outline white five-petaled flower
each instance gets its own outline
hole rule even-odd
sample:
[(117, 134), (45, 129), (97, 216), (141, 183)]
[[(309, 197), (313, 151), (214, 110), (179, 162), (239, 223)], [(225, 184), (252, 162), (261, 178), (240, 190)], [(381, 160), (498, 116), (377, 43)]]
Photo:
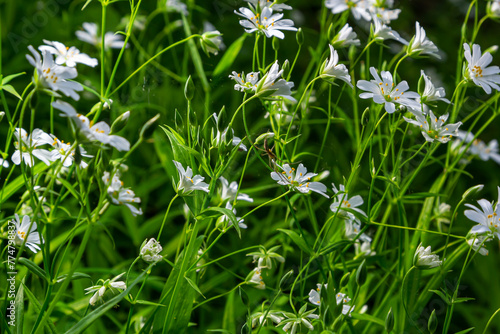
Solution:
[(500, 0), (493, 0), (489, 2), (488, 1), (488, 5), (487, 10), (491, 16), (496, 17), (496, 18), (500, 17)]
[(77, 78), (77, 70), (71, 67), (61, 66), (54, 63), (53, 55), (46, 50), (42, 51), (42, 56), (30, 45), (28, 48), (34, 56), (26, 55), (27, 59), (33, 67), (34, 66), (36, 71), (35, 82), (39, 85), (54, 92), (60, 91), (65, 95), (74, 99), (75, 100), (79, 100), (79, 96), (75, 91), (83, 91), (83, 87), (79, 83), (67, 80)]
[(143, 243), (141, 247), (140, 254), (141, 258), (146, 262), (151, 263), (155, 263), (159, 261), (163, 258), (159, 253), (162, 251), (162, 247), (156, 239), (152, 238), (148, 241), (147, 238)]
[[(96, 23), (86, 22), (82, 24), (84, 31), (76, 31), (75, 33), (78, 39), (91, 44), (99, 48), (101, 47), (101, 36), (98, 35), (98, 27)], [(111, 32), (107, 32), (104, 36), (105, 49), (113, 48), (120, 49), (123, 47), (124, 43), (122, 36), (115, 34)]]
[[(316, 284), (318, 288), (310, 290), (309, 295), (309, 302), (316, 306), (320, 305), (321, 303), (321, 291), (323, 284)], [(327, 284), (324, 284), (325, 288), (327, 288)]]
[(209, 185), (203, 181), (204, 177), (197, 175), (193, 176), (193, 171), (189, 166), (185, 170), (181, 163), (177, 162), (178, 161), (173, 161), (178, 171), (179, 175), (179, 181), (176, 187), (177, 191), (183, 191), (183, 193), (189, 193), (195, 190), (200, 190), (204, 191), (208, 193), (209, 191)]
[(225, 46), (223, 42), (222, 35), (211, 23), (205, 21), (204, 24), (203, 34), (200, 41), (202, 48), (207, 55), (211, 54), (217, 55), (219, 51), (225, 49)]
[(420, 127), (423, 136), (428, 142), (432, 142), (436, 140), (442, 143), (446, 143), (451, 140), (452, 136), (458, 136), (458, 129), (462, 124), (462, 122), (458, 122), (453, 124), (445, 124), (446, 121), (449, 115), (446, 114), (437, 118), (432, 111), (433, 110), (429, 110), (429, 116), (424, 115), (422, 111), (418, 109), (409, 109), (417, 119), (415, 120), (403, 117), (406, 122), (413, 124)]
[(262, 269), (257, 267), (258, 268), (253, 269), (251, 273), (249, 274), (247, 278), (247, 282), (250, 284), (255, 284), (255, 288), (263, 290), (266, 286), (264, 280), (263, 282), (262, 273)]
[[(332, 188), (335, 194), (334, 201), (329, 208), (336, 214), (337, 210), (339, 215), (350, 220), (356, 219), (355, 218), (354, 214), (343, 209), (350, 209), (355, 211), (364, 216), (366, 216), (366, 213), (358, 207), (365, 203), (360, 195), (356, 195), (350, 198), (349, 198), (346, 190), (344, 185), (340, 184), (338, 189), (332, 182)], [(359, 231), (359, 225), (358, 227), (358, 233)]]
[(21, 222), (18, 214), (15, 214), (14, 224), (16, 228), (14, 241), (16, 245), (20, 246), (24, 243), (33, 253), (37, 253), (41, 249), (40, 245), (44, 243), (44, 240), (40, 238), (39, 232), (37, 232), (37, 225), (35, 221), (31, 222), (29, 216), (25, 215)]
[(228, 200), (231, 202), (233, 202), (235, 198), (239, 201), (242, 201), (253, 202), (253, 199), (249, 197), (249, 195), (243, 193), (239, 193), (238, 190), (238, 183), (235, 181), (229, 183), (228, 180), (221, 176), (219, 179), (220, 180), (222, 185), (221, 192), (221, 200), (224, 201)]
[(325, 6), (331, 10), (333, 14), (340, 13), (347, 10), (351, 11), (355, 19), (358, 20), (362, 18), (367, 21), (371, 21), (371, 16), (369, 12), (367, 7), (366, 0), (326, 0)]
[(303, 325), (308, 329), (312, 331), (314, 327), (311, 323), (311, 319), (319, 319), (318, 315), (314, 314), (315, 309), (307, 311), (307, 304), (304, 304), (301, 308), (297, 314), (286, 312), (282, 314), (287, 318), (280, 322), (278, 326), (284, 325), (283, 330), (288, 333), (290, 329), (290, 334), (295, 334), (301, 327)]
[(93, 67), (95, 67), (98, 63), (97, 59), (89, 57), (87, 54), (81, 53), (75, 46), (67, 47), (63, 44), (57, 41), (49, 41), (44, 39), (43, 41), (46, 45), (39, 46), (39, 50), (43, 52), (44, 50), (56, 56), (55, 62), (57, 65), (61, 65), (65, 64), (69, 67), (75, 67), (77, 62), (83, 64)]
[(111, 130), (110, 126), (103, 121), (93, 124), (87, 117), (77, 113), (77, 112), (69, 103), (58, 100), (52, 103), (53, 107), (63, 112), (62, 116), (69, 117), (76, 125), (81, 133), (90, 141), (97, 141), (103, 144), (112, 146), (113, 147), (120, 151), (128, 151), (130, 148), (130, 144), (128, 140), (120, 136), (110, 134)]
[(254, 10), (255, 10), (259, 9), (257, 8), (272, 7), (273, 10), (277, 12), (281, 12), (283, 10), (291, 10), (292, 8), (291, 6), (284, 4), (279, 4), (272, 0), (243, 0), (249, 3)]
[(284, 164), (282, 167), (276, 164), (279, 168), (283, 170), (281, 173), (275, 172), (271, 172), (271, 178), (279, 183), (278, 184), (290, 187), (290, 189), (298, 191), (302, 193), (309, 193), (311, 190), (328, 198), (330, 197), (326, 194), (327, 188), (325, 185), (319, 182), (310, 182), (311, 178), (317, 175), (316, 173), (307, 173), (307, 169), (302, 165), (304, 164), (299, 164), (297, 171), (288, 164)]
[(390, 27), (384, 24), (378, 17), (374, 16), (373, 18), (372, 35), (375, 40), (381, 40), (392, 39), (397, 41), (405, 45), (408, 45), (408, 42), (399, 35), (399, 33), (394, 30)]
[(370, 72), (375, 80), (368, 81), (364, 80), (359, 80), (357, 83), (357, 87), (367, 92), (359, 94), (360, 98), (365, 99), (372, 98), (375, 103), (385, 105), (385, 110), (389, 113), (394, 113), (395, 109), (395, 103), (408, 107), (419, 108), (420, 106), (417, 102), (411, 99), (420, 97), (417, 92), (408, 91), (409, 87), (406, 81), (402, 81), (396, 85), (394, 84), (392, 74), (387, 71), (381, 71), (381, 78), (374, 67), (370, 67)]
[(397, 19), (401, 11), (400, 9), (392, 9), (394, 1), (392, 0), (368, 0), (369, 5), (368, 9), (372, 16), (372, 18), (376, 18), (380, 19), (384, 23), (390, 23), (390, 21)]
[(443, 264), (441, 260), (439, 260), (439, 255), (432, 254), (431, 245), (425, 248), (421, 245), (419, 245), (414, 255), (413, 262), (415, 266), (420, 268), (429, 269), (437, 267)]
[[(340, 292), (336, 294), (336, 304), (338, 305), (342, 304), (342, 314), (346, 315), (351, 316), (351, 313), (355, 306), (351, 306), (346, 303), (348, 303), (352, 300), (345, 294)], [(325, 286), (326, 288), (326, 283)]]
[(23, 160), (30, 168), (35, 164), (34, 156), (46, 164), (50, 166), (51, 158), (51, 152), (45, 149), (37, 148), (40, 146), (52, 143), (52, 139), (49, 134), (46, 133), (40, 129), (35, 129), (29, 136), (25, 130), (21, 128), (16, 128), (14, 134), (16, 138), (14, 145), (16, 149), (12, 156), (12, 160), (14, 164), (19, 165)]
[(85, 289), (87, 294), (94, 293), (94, 295), (90, 298), (89, 303), (93, 306), (97, 304), (98, 302), (102, 303), (104, 302), (103, 297), (107, 289), (113, 293), (119, 293), (119, 290), (126, 290), (126, 283), (122, 281), (116, 281), (126, 273), (123, 273), (110, 280), (105, 280), (99, 279), (98, 284)]
[(413, 56), (428, 55), (433, 56), (439, 59), (441, 58), (438, 53), (439, 51), (435, 44), (426, 37), (426, 33), (424, 29), (420, 25), (418, 21), (416, 23), (416, 33), (410, 42), (407, 49), (407, 53), (409, 56)]
[[(63, 164), (64, 167), (68, 167), (72, 165), (75, 160), (75, 150), (70, 143), (66, 143), (53, 135), (51, 135), (54, 141), (50, 144), (55, 148), (50, 152), (51, 156), (50, 160), (55, 161), (60, 160)], [(81, 147), (78, 147), (81, 156), (91, 158), (92, 156), (87, 154), (85, 150)], [(81, 160), (80, 165), (81, 168), (85, 168), (89, 165), (85, 161)]]
[(7, 168), (9, 167), (9, 163), (8, 161), (3, 159), (4, 158), (0, 158), (0, 166), (4, 167), (2, 168)]
[[(478, 156), (481, 160), (486, 161), (490, 159), (500, 164), (500, 160), (499, 147), (498, 141), (495, 139), (492, 140), (487, 144), (483, 141), (479, 139), (474, 139), (474, 135), (470, 132), (463, 131), (459, 130), (458, 133), (459, 140), (454, 143), (454, 146), (460, 146), (463, 140), (464, 143), (470, 143), (472, 140), (472, 144), (468, 149), (467, 153)], [(462, 147), (460, 153), (464, 148), (466, 147)]]
[(281, 30), (297, 31), (293, 21), (289, 19), (282, 19), (283, 15), (282, 13), (277, 14), (273, 14), (273, 9), (269, 7), (262, 8), (261, 12), (254, 13), (250, 9), (242, 7), (239, 11), (235, 11), (236, 14), (245, 18), (239, 22), (245, 29), (248, 34), (257, 31), (264, 33), (267, 38), (276, 37), (282, 40), (285, 36)]
[(332, 45), (329, 45), (330, 51), (330, 58), (327, 58), (323, 64), (320, 72), (320, 76), (326, 80), (333, 80), (337, 78), (343, 81), (348, 84), (352, 89), (353, 87), (351, 81), (351, 77), (347, 68), (344, 64), (338, 64), (339, 58), (337, 52)]
[(229, 78), (235, 81), (236, 81), (236, 83), (234, 87), (234, 89), (241, 92), (254, 93), (256, 89), (256, 85), (259, 80), (259, 72), (252, 72), (248, 74), (245, 76), (244, 72), (240, 73), (233, 71), (231, 75), (229, 75)]
[(140, 215), (143, 213), (141, 208), (137, 209), (132, 203), (141, 203), (141, 199), (138, 197), (136, 197), (134, 191), (128, 188), (123, 188), (123, 182), (119, 178), (118, 172), (115, 172), (112, 178), (109, 172), (104, 172), (102, 179), (105, 185), (108, 186), (107, 191), (113, 204), (118, 205), (123, 205), (127, 206), (130, 210), (133, 216)]
[(479, 224), (470, 229), (469, 234), (476, 234), (481, 235), (485, 234), (490, 237), (494, 237), (495, 236), (500, 239), (500, 187), (498, 187), (498, 195), (499, 200), (495, 205), (485, 199), (480, 199), (478, 202), (480, 209), (470, 204), (464, 204), (473, 210), (466, 210), (464, 213), (466, 217)]
[(357, 39), (357, 35), (353, 30), (353, 28), (349, 26), (350, 25), (346, 23), (343, 27), (332, 40), (331, 43), (334, 47), (340, 48), (344, 47), (348, 47), (351, 45), (359, 46), (360, 45), (360, 41), (361, 40)]
[(443, 87), (436, 88), (432, 82), (429, 76), (428, 77), (422, 69), (421, 71), (421, 76), (424, 78), (425, 84), (424, 90), (422, 94), (419, 99), (420, 102), (424, 104), (427, 103), (432, 103), (432, 102), (440, 100), (449, 104), (450, 102), (449, 100), (445, 98), (445, 91)]
[(264, 269), (271, 269), (273, 264), (273, 260), (275, 259), (280, 262), (283, 263), (286, 259), (279, 254), (275, 251), (281, 247), (279, 246), (274, 246), (268, 250), (263, 246), (259, 246), (259, 252), (253, 252), (245, 255), (253, 257), (253, 263), (257, 262), (257, 268)]
[(472, 54), (468, 44), (464, 43), (465, 57), (468, 63), (465, 77), (470, 80), (475, 84), (482, 87), (487, 94), (491, 94), (492, 88), (500, 92), (500, 68), (497, 66), (488, 66), (491, 62), (493, 58), (489, 52), (481, 53), (481, 47), (477, 44), (473, 44)]
[(222, 132), (219, 130), (219, 119), (216, 113), (212, 115), (215, 121), (216, 125), (216, 132), (212, 131), (212, 144), (214, 147), (218, 147), (223, 144), (224, 144), (228, 145), (229, 143), (233, 145), (233, 146), (237, 146), (239, 150), (243, 151), (247, 151), (246, 147), (242, 142), (241, 138), (234, 136), (234, 131), (235, 130), (231, 129), (232, 138), (230, 141), (226, 140), (229, 129), (229, 128), (224, 129)]

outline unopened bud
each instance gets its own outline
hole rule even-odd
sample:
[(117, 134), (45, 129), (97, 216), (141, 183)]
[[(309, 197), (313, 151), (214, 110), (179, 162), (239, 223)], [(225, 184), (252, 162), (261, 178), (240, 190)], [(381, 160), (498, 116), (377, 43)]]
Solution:
[(474, 186), (465, 191), (463, 195), (462, 196), (462, 200), (464, 200), (468, 197), (473, 195), (480, 191), (484, 188), (484, 185), (478, 185)]
[(389, 333), (393, 330), (394, 326), (394, 315), (392, 309), (391, 307), (386, 317), (385, 322), (385, 328), (387, 332), (388, 333)]
[(428, 329), (431, 334), (435, 333), (436, 329), (437, 329), (438, 323), (437, 317), (435, 311), (436, 310), (433, 310), (430, 317), (429, 316), (428, 325)]
[(111, 133), (116, 133), (120, 131), (127, 125), (130, 114), (130, 111), (126, 111), (126, 112), (120, 115), (113, 123), (111, 127)]
[(189, 76), (186, 82), (184, 92), (186, 100), (190, 101), (193, 99), (195, 90), (195, 87), (192, 79), (191, 76)]
[(356, 281), (358, 285), (358, 286), (362, 286), (366, 282), (367, 274), (366, 264), (366, 260), (363, 260), (363, 261), (358, 268), (356, 272)]
[(5, 114), (4, 110), (3, 112), (2, 110), (0, 113), (0, 122), (1, 122)]
[(304, 39), (304, 34), (301, 28), (299, 28), (296, 34), (296, 39), (299, 46), (303, 45)]
[(160, 114), (158, 114), (152, 118), (144, 124), (142, 128), (140, 133), (140, 137), (142, 140), (151, 136), (155, 129), (155, 127), (151, 126), (159, 119), (160, 115)]
[(278, 51), (280, 46), (279, 41), (279, 39), (275, 37), (273, 37), (272, 44), (273, 50), (277, 52)]

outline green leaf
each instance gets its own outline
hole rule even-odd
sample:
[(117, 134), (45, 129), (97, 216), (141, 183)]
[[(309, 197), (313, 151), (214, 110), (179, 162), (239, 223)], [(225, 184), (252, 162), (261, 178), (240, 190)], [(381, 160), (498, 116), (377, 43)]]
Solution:
[(21, 257), (17, 262), (27, 267), (28, 270), (39, 277), (45, 280), (46, 281), (48, 281), (46, 274), (40, 267), (30, 260), (26, 258)]
[(475, 298), (459, 297), (460, 298), (453, 299), (453, 304), (461, 303), (473, 300), (475, 300)]
[(2, 78), (1, 83), (2, 86), (7, 84), (8, 83), (13, 79), (22, 75), (26, 74), (25, 72), (21, 72), (21, 73), (14, 74), (6, 76)]
[(18, 93), (13, 86), (9, 85), (4, 85), (0, 88), (2, 89), (17, 97), (18, 99), (22, 100), (22, 98)]
[(236, 325), (235, 320), (237, 317), (235, 311), (235, 305), (234, 300), (235, 290), (233, 290), (228, 296), (224, 311), (222, 322), (223, 329), (231, 333), (236, 333)]
[[(33, 309), (34, 313), (39, 314), (41, 311), (41, 306), (42, 306), (38, 300), (34, 295), (24, 283), (25, 282), (20, 282), (23, 286), (23, 290), (28, 298), (30, 302), (29, 304)], [(44, 325), (45, 325), (45, 329), (50, 333), (57, 333), (57, 331), (53, 322), (49, 318)]]
[(186, 277), (184, 277), (192, 288), (197, 292), (205, 299), (207, 298), (203, 295), (203, 294), (199, 288), (193, 280), (185, 276)]
[(434, 293), (441, 297), (444, 300), (447, 305), (451, 305), (451, 300), (446, 294), (441, 291), (437, 290), (429, 290), (429, 291)]
[(215, 77), (227, 74), (241, 50), (244, 42), (248, 34), (244, 34), (230, 45), (227, 49), (214, 70), (212, 76)]
[(282, 232), (289, 236), (292, 240), (301, 250), (310, 255), (313, 254), (311, 250), (307, 245), (303, 237), (294, 231), (290, 230), (282, 229), (278, 229), (278, 231)]
[(354, 312), (351, 314), (353, 319), (354, 319), (371, 322), (379, 325), (383, 327), (385, 327), (385, 322), (384, 320), (368, 314), (362, 314), (354, 313)]
[(322, 249), (319, 252), (320, 255), (325, 255), (330, 253), (338, 249), (343, 248), (352, 242), (346, 240), (342, 240), (328, 245), (326, 246)]
[(166, 306), (162, 304), (156, 303), (150, 301), (142, 300), (138, 300), (134, 303), (139, 304), (154, 306), (161, 307), (166, 307)]
[(135, 285), (141, 281), (142, 281), (147, 272), (155, 265), (151, 264), (148, 268), (141, 273), (125, 290), (118, 295), (97, 308), (93, 311), (84, 317), (80, 319), (77, 323), (66, 332), (66, 334), (75, 334), (84, 332), (87, 328), (93, 324), (99, 318), (105, 314), (125, 297), (127, 296)]
[[(84, 273), (76, 272), (74, 272), (71, 277), (71, 281), (81, 279), (87, 279), (91, 280), (93, 278), (89, 275)], [(63, 281), (67, 278), (68, 275), (67, 274), (63, 274), (63, 275), (58, 276), (56, 280), (56, 283), (59, 283)]]
[[(16, 318), (15, 333), (19, 334), (23, 334), (23, 325), (25, 320), (24, 317), (24, 285), (20, 284), (17, 291), (15, 299), (15, 314)], [(25, 278), (24, 277), (23, 280), (23, 284), (25, 280)]]
[(456, 334), (465, 334), (470, 332), (476, 328), (474, 327), (458, 332), (454, 333)]

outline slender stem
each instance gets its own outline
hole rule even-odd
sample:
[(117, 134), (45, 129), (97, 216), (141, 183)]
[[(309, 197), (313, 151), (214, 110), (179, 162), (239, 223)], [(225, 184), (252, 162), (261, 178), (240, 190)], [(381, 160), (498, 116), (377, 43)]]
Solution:
[(177, 193), (172, 199), (169, 204), (166, 212), (164, 216), (160, 230), (158, 234), (157, 241), (159, 241), (161, 236), (162, 232), (163, 229), (168, 216), (168, 214), (170, 210), (171, 206), (175, 200), (175, 199), (179, 197), (179, 196)]
[(242, 219), (251, 214), (262, 207), (267, 205), (285, 196), (291, 192), (291, 190), (288, 190), (288, 191), (279, 196), (264, 203), (255, 208), (241, 217)]

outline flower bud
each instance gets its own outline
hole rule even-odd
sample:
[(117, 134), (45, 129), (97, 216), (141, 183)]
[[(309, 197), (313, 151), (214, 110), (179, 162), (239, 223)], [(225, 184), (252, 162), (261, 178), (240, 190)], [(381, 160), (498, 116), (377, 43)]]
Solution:
[(304, 39), (304, 34), (301, 28), (299, 28), (296, 34), (296, 39), (299, 46), (303, 45)]
[(365, 284), (367, 277), (366, 260), (363, 260), (363, 261), (359, 266), (356, 272), (356, 281), (358, 285), (360, 287)]
[(161, 260), (163, 257), (159, 254), (162, 250), (162, 248), (158, 241), (157, 241), (153, 238), (152, 237), (149, 241), (145, 240), (141, 246), (140, 255), (142, 259), (146, 262), (151, 263), (155, 263)]
[(431, 334), (435, 333), (436, 329), (437, 329), (438, 323), (437, 317), (435, 311), (436, 310), (433, 310), (430, 317), (429, 316), (428, 325), (428, 329)]
[(152, 118), (144, 124), (141, 130), (140, 134), (140, 138), (143, 140), (148, 137), (151, 136), (155, 129), (156, 128), (151, 126), (159, 119), (160, 115), (161, 114), (158, 114)]
[(346, 274), (345, 273), (341, 279), (340, 284), (340, 286), (341, 288), (346, 286), (348, 283), (350, 278), (350, 274), (352, 273), (348, 272)]
[(126, 111), (126, 112), (120, 115), (113, 123), (111, 127), (111, 133), (116, 133), (120, 131), (127, 125), (130, 114), (130, 111)]
[(201, 36), (200, 43), (203, 50), (208, 57), (211, 54), (217, 55), (220, 50), (222, 43), (222, 35), (219, 31), (215, 30), (216, 31), (212, 31), (206, 32)]
[(3, 112), (2, 110), (0, 113), (0, 122), (1, 122), (5, 114), (4, 110)]
[(261, 135), (257, 137), (256, 142), (255, 140), (254, 144), (258, 144), (266, 139), (273, 138), (274, 138), (274, 133), (272, 132), (266, 132), (268, 133), (261, 134)]
[(287, 289), (292, 281), (293, 275), (294, 275), (294, 271), (293, 269), (289, 271), (281, 278), (279, 285), (280, 290), (284, 290)]
[(472, 187), (465, 191), (463, 195), (462, 196), (462, 200), (464, 200), (468, 197), (474, 195), (478, 192), (482, 190), (484, 187), (485, 186), (480, 184)]
[(195, 87), (192, 79), (191, 76), (189, 76), (186, 82), (185, 86), (184, 93), (186, 100), (190, 101), (193, 99), (195, 90)]
[(273, 37), (272, 42), (272, 46), (273, 50), (277, 52), (279, 49), (279, 39), (275, 37)]
[(413, 265), (419, 268), (425, 269), (429, 269), (437, 267), (441, 265), (443, 261), (439, 260), (439, 256), (431, 253), (431, 245), (425, 248), (420, 244), (415, 253), (413, 260)]
[(283, 76), (284, 78), (288, 78), (290, 71), (290, 63), (287, 58), (283, 64), (282, 68), (283, 72)]
[(391, 307), (386, 317), (385, 322), (385, 330), (389, 333), (393, 330), (394, 326), (394, 315)]
[(239, 289), (239, 295), (242, 302), (245, 306), (249, 307), (249, 298), (247, 294), (244, 289), (240, 286)]

